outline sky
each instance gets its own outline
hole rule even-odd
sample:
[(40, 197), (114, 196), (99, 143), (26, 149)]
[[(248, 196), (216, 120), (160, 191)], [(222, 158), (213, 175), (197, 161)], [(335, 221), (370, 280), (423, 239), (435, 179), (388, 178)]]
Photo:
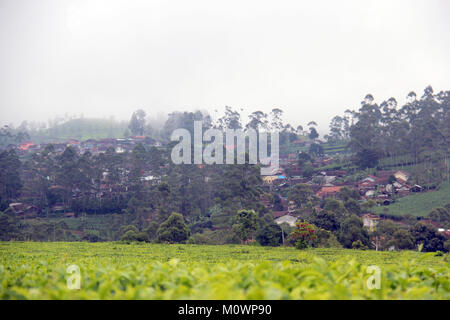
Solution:
[(284, 110), (284, 120), (294, 126), (304, 125), (313, 120), (318, 123), (319, 132), (326, 132), (332, 116), (343, 114), (346, 109), (358, 109), (365, 95), (371, 93), (379, 103), (391, 97), (402, 103), (411, 90), (421, 95), (426, 85), (432, 85), (435, 91), (450, 90), (450, 1), (442, 0), (311, 1), (179, 0), (144, 1), (128, 0), (0, 0), (0, 125), (11, 123), (17, 125), (23, 120), (42, 121), (67, 114), (88, 117), (113, 117), (117, 119), (129, 119), (134, 110), (142, 108), (152, 117), (159, 117), (172, 111), (206, 110), (214, 117), (220, 116), (227, 105), (242, 111), (245, 117), (256, 109), (267, 112), (276, 107)]

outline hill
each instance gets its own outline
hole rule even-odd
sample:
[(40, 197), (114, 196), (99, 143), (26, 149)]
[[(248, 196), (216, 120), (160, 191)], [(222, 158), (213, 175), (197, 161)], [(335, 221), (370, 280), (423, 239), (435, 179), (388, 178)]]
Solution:
[(399, 199), (394, 204), (387, 206), (375, 207), (374, 211), (379, 214), (400, 215), (411, 214), (414, 216), (426, 216), (433, 208), (442, 207), (449, 203), (450, 203), (450, 181), (442, 183), (436, 191), (432, 191), (410, 195)]
[(80, 118), (78, 119), (72, 119), (44, 130), (35, 131), (30, 133), (31, 140), (38, 143), (49, 142), (63, 142), (69, 139), (86, 140), (91, 139), (114, 138), (119, 138), (123, 137), (128, 125), (127, 121), (118, 121), (110, 119)]

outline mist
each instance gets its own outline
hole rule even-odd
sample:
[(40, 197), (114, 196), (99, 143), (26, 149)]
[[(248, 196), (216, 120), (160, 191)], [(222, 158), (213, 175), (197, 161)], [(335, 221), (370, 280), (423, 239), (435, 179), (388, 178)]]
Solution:
[(171, 112), (201, 110), (217, 119), (226, 105), (241, 110), (244, 120), (250, 112), (257, 110), (267, 112), (276, 107), (284, 109), (284, 120), (295, 126), (315, 120), (321, 133), (326, 132), (331, 118), (347, 109), (357, 109), (366, 93), (371, 93), (378, 102), (395, 96), (401, 104), (410, 90), (415, 90), (419, 96), (427, 85), (432, 85), (436, 92), (450, 87), (450, 52), (449, 21), (450, 5), (449, 1), (245, 1), (214, 2), (210, 1), (126, 1), (118, 0), (70, 1), (20, 1), (3, 0), (0, 4), (0, 107), (2, 124), (12, 123), (18, 125), (24, 120), (45, 122), (49, 119), (67, 115), (128, 120), (135, 109), (143, 109), (154, 124)]

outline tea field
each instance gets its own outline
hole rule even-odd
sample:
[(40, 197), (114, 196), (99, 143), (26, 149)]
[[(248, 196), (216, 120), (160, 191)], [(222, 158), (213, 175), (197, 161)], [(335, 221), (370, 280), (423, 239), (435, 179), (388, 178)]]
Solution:
[[(234, 245), (219, 246), (103, 243), (67, 242), (0, 242), (0, 299), (446, 299), (450, 299), (450, 258), (448, 254), (440, 255), (415, 252), (384, 252), (338, 249), (311, 249), (299, 251), (293, 248), (274, 248)], [(78, 282), (80, 289), (73, 287)]]

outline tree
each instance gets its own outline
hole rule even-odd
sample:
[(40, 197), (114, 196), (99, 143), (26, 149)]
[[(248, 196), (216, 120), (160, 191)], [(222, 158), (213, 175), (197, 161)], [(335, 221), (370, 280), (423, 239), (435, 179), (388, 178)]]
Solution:
[(376, 229), (373, 234), (376, 239), (377, 245), (377, 249), (383, 250), (387, 249), (393, 245), (397, 247), (399, 246), (395, 242), (394, 235), (399, 229), (398, 225), (392, 221), (388, 220), (382, 220), (376, 225)]
[(142, 136), (144, 132), (146, 114), (144, 110), (140, 109), (133, 113), (128, 127), (133, 135), (136, 136)]
[(309, 206), (313, 206), (313, 205), (318, 203), (318, 199), (315, 195), (314, 192), (309, 185), (305, 184), (297, 184), (292, 187), (290, 191), (289, 190), (288, 200), (291, 201), (295, 204), (297, 208), (303, 208), (309, 205)]
[(153, 221), (149, 223), (149, 225), (142, 231), (146, 232), (150, 240), (152, 240), (156, 238), (158, 229), (159, 227), (158, 223), (154, 221)]
[(261, 111), (254, 111), (256, 112), (252, 112), (249, 116), (249, 121), (246, 125), (246, 129), (252, 128), (256, 131), (258, 131), (261, 129), (267, 129), (268, 127), (268, 118), (267, 120), (268, 115), (265, 113)]
[(354, 189), (350, 189), (350, 188), (346, 186), (342, 188), (341, 188), (336, 195), (337, 198), (345, 202), (351, 199), (355, 200), (359, 200), (361, 196), (360, 195), (358, 191)]
[(313, 242), (313, 246), (315, 247), (332, 248), (340, 248), (342, 247), (338, 241), (335, 235), (330, 231), (322, 229), (319, 228), (316, 233), (317, 237), (317, 239)]
[(242, 127), (241, 122), (241, 118), (240, 114), (236, 111), (235, 111), (230, 107), (226, 106), (225, 108), (225, 112), (224, 116), (218, 119), (217, 124), (216, 126), (221, 129), (241, 129)]
[(310, 216), (309, 221), (313, 224), (320, 228), (330, 231), (334, 232), (340, 229), (340, 220), (337, 214), (331, 211), (323, 210), (322, 210), (318, 212), (315, 212)]
[(12, 239), (18, 239), (20, 235), (19, 228), (18, 230), (17, 224), (17, 220), (14, 213), (8, 214), (0, 212), (0, 241), (8, 241)]
[(122, 241), (137, 241), (137, 234), (136, 232), (132, 230), (128, 230), (121, 238)]
[(320, 157), (324, 155), (324, 148), (320, 145), (316, 143), (312, 143), (310, 146), (309, 150), (309, 154), (310, 154), (316, 157)]
[(312, 140), (318, 139), (319, 135), (317, 131), (314, 127), (310, 127), (309, 129), (310, 131), (308, 137)]
[(362, 169), (371, 168), (373, 168), (377, 166), (379, 158), (379, 156), (376, 150), (367, 148), (362, 148), (361, 150), (356, 153), (355, 163)]
[(20, 176), (21, 163), (17, 155), (13, 149), (9, 151), (4, 151), (0, 153), (0, 210), (4, 210), (8, 208), (10, 200), (16, 199), (20, 195), (20, 191), (23, 185)]
[(422, 222), (417, 222), (411, 230), (411, 234), (414, 240), (416, 246), (423, 244), (422, 251), (427, 252), (440, 251), (444, 251), (444, 245), (445, 237), (441, 234), (433, 227), (429, 225)]
[(366, 230), (364, 229), (362, 220), (356, 215), (352, 215), (344, 220), (341, 227), (338, 238), (339, 242), (346, 248), (352, 248), (353, 243), (359, 239), (364, 246), (370, 247), (369, 237)]
[(398, 229), (400, 230), (395, 231), (393, 235), (393, 243), (395, 247), (401, 250), (406, 250), (413, 249), (414, 247), (414, 239), (410, 232), (406, 231), (408, 230)]
[(157, 231), (157, 241), (162, 243), (166, 242), (171, 243), (180, 243), (184, 242), (188, 239), (190, 235), (190, 231), (187, 225), (185, 224), (183, 216), (179, 213), (173, 212), (166, 221), (163, 222), (159, 227)]
[(317, 227), (314, 225), (304, 221), (297, 221), (295, 228), (292, 234), (293, 239), (296, 240), (295, 245), (297, 249), (304, 249), (312, 246), (314, 242), (317, 238)]
[(257, 241), (263, 246), (278, 246), (281, 244), (282, 240), (282, 230), (278, 224), (272, 222), (272, 223), (267, 224), (262, 228), (258, 231), (256, 238)]
[(242, 241), (245, 243), (250, 239), (254, 240), (253, 239), (254, 232), (256, 231), (258, 224), (258, 217), (257, 213), (253, 210), (239, 210), (236, 216), (236, 223), (235, 227)]
[(280, 132), (284, 127), (282, 120), (283, 111), (282, 110), (278, 108), (273, 108), (270, 114), (271, 118), (271, 121), (270, 126), (272, 130)]
[(330, 198), (327, 198), (324, 205), (323, 210), (335, 213), (338, 218), (341, 222), (348, 214), (348, 212), (346, 208), (342, 202), (338, 200)]
[(350, 199), (344, 202), (344, 206), (350, 214), (360, 215), (361, 213), (361, 209), (357, 201), (353, 199)]
[(450, 228), (450, 213), (446, 208), (440, 207), (442, 208), (436, 208), (431, 211), (428, 215), (429, 219), (439, 223), (440, 224), (445, 228)]

